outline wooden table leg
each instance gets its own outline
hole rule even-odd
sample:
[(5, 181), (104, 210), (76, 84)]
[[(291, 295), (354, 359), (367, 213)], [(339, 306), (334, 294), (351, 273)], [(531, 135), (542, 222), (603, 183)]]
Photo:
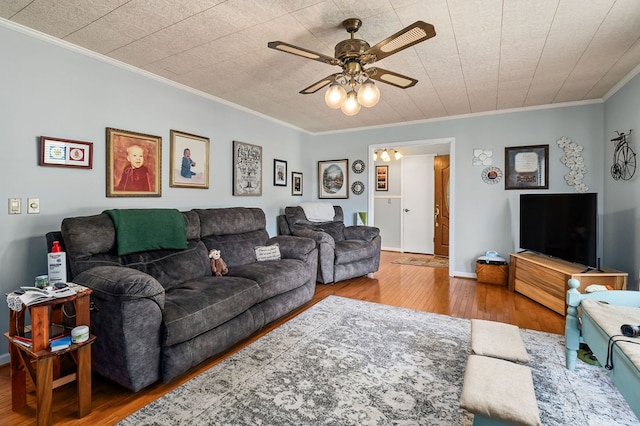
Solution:
[(26, 372), (23, 365), (21, 363), (19, 349), (16, 348), (13, 343), (9, 343), (10, 357), (10, 364), (12, 403), (12, 408), (15, 412), (26, 405), (26, 394), (27, 396), (26, 387)]
[(92, 390), (91, 383), (91, 344), (87, 344), (77, 349), (77, 383), (78, 405), (78, 417), (83, 417), (91, 412), (91, 394)]
[(36, 378), (36, 389), (37, 407), (36, 411), (37, 423), (38, 426), (52, 425), (52, 402), (53, 380), (53, 357), (45, 357), (37, 359)]

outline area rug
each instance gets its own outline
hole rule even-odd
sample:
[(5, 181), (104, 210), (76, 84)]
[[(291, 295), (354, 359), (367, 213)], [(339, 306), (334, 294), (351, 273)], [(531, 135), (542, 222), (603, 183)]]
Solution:
[[(458, 406), (470, 341), (470, 320), (330, 296), (240, 351), (123, 420), (120, 425), (459, 425), (471, 425), (472, 415)], [(575, 371), (565, 370), (563, 336), (528, 330), (520, 330), (530, 356), (541, 419), (544, 425), (636, 425), (640, 423), (609, 379), (604, 369), (579, 362)]]
[(398, 264), (433, 267), (440, 268), (448, 268), (449, 264), (447, 257), (435, 256), (431, 256), (429, 257), (403, 257), (393, 261), (391, 263)]

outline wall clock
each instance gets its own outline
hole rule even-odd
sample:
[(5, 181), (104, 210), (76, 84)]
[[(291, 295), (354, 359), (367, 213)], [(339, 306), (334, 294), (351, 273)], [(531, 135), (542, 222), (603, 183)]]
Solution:
[(499, 182), (502, 178), (503, 174), (500, 168), (494, 167), (486, 167), (482, 172), (482, 178), (485, 183), (490, 184), (495, 184)]
[(354, 181), (351, 187), (352, 192), (356, 195), (359, 195), (363, 193), (364, 191), (364, 184), (360, 181)]
[(365, 165), (363, 161), (361, 160), (355, 160), (352, 164), (352, 170), (356, 173), (362, 173), (365, 169)]

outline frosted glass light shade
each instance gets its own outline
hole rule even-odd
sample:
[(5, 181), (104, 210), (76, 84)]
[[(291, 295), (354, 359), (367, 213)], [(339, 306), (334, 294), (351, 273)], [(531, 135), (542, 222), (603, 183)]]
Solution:
[(358, 101), (356, 92), (352, 89), (347, 95), (346, 100), (341, 104), (341, 109), (344, 114), (350, 116), (356, 115), (360, 111), (361, 107)]
[(369, 108), (375, 106), (378, 102), (380, 98), (380, 91), (373, 82), (368, 78), (360, 87), (357, 94), (358, 102), (363, 106)]
[(395, 151), (395, 159), (398, 160), (402, 158), (403, 156), (399, 151)]
[(388, 152), (386, 148), (381, 155), (381, 160), (385, 162), (389, 162), (390, 161), (390, 157)]
[(328, 106), (333, 109), (337, 109), (340, 108), (347, 96), (346, 91), (339, 83), (335, 82), (330, 85), (329, 89), (325, 92), (325, 101)]

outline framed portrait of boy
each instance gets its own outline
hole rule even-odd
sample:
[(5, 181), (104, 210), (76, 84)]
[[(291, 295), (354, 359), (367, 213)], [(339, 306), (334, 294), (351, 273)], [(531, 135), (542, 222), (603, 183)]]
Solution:
[(287, 186), (287, 162), (283, 160), (274, 159), (274, 186)]
[(170, 187), (198, 188), (209, 189), (209, 150), (210, 142), (208, 138), (171, 129), (170, 134)]
[(161, 136), (156, 136), (112, 128), (106, 128), (106, 197), (161, 197), (161, 156), (162, 140)]

